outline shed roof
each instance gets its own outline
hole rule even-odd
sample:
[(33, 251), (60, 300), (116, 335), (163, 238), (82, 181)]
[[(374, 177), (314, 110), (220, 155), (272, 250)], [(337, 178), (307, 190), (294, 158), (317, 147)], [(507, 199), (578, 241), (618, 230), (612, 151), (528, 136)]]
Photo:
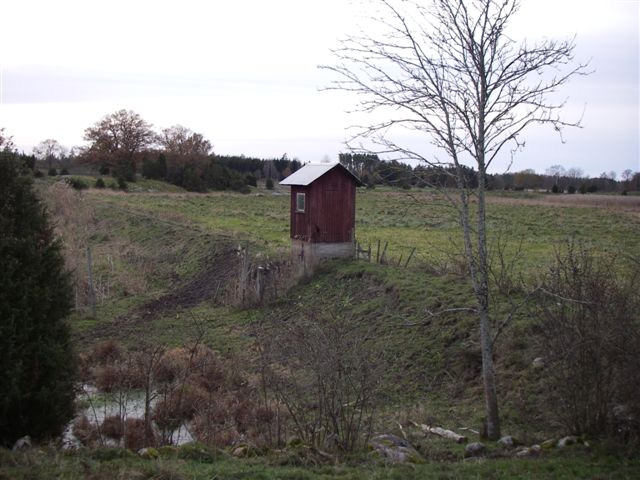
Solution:
[(308, 163), (298, 170), (280, 182), (280, 185), (294, 185), (307, 186), (331, 170), (337, 167), (342, 169), (350, 175), (355, 181), (358, 186), (362, 185), (361, 180), (340, 163)]

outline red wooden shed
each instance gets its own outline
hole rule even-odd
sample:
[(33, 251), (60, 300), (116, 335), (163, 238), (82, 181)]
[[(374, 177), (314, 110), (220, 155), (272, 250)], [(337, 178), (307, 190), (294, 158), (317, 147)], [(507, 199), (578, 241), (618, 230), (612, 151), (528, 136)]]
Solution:
[(356, 186), (362, 185), (361, 181), (340, 163), (323, 163), (319, 164), (307, 164), (282, 181), (280, 185), (291, 185), (290, 222), (290, 233), (292, 241), (292, 253), (313, 262), (322, 258), (337, 257), (352, 257), (355, 253), (355, 212)]

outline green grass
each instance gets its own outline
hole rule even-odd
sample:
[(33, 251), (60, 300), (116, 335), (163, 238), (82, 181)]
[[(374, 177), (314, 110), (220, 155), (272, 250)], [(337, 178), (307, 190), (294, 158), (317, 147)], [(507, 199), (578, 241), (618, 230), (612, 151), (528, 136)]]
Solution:
[[(275, 194), (260, 188), (247, 195), (231, 193), (189, 194), (161, 182), (143, 180), (131, 185), (128, 193), (91, 189), (82, 193), (82, 203), (91, 211), (91, 221), (75, 231), (85, 231), (93, 254), (95, 283), (104, 290), (94, 319), (85, 308), (75, 313), (70, 320), (79, 351), (105, 339), (116, 339), (133, 348), (142, 339), (170, 346), (182, 345), (196, 337), (198, 328), (205, 327), (205, 344), (251, 368), (253, 341), (250, 327), (255, 321), (275, 320), (294, 309), (300, 316), (333, 313), (347, 317), (371, 346), (384, 351), (385, 368), (380, 377), (384, 392), (377, 430), (397, 433), (397, 421), (421, 421), (452, 428), (463, 426), (478, 428), (484, 416), (476, 320), (470, 311), (432, 315), (428, 313), (474, 305), (469, 280), (456, 274), (451, 255), (461, 243), (455, 209), (431, 191), (358, 190), (356, 228), (358, 241), (376, 253), (378, 243), (386, 244), (390, 265), (353, 261), (331, 261), (272, 303), (250, 308), (216, 305), (206, 299), (192, 308), (164, 311), (152, 318), (143, 318), (141, 306), (196, 278), (210, 259), (229, 245), (242, 245), (261, 260), (287, 257), (289, 246), (289, 195), (278, 189)], [(546, 453), (539, 459), (488, 459), (480, 461), (462, 461), (462, 447), (424, 438), (419, 445), (431, 463), (417, 466), (388, 466), (368, 457), (335, 465), (292, 465), (278, 455), (241, 460), (224, 457), (212, 464), (166, 457), (149, 462), (130, 455), (108, 460), (86, 451), (64, 453), (53, 449), (21, 454), (0, 451), (0, 480), (7, 478), (271, 478), (308, 479), (514, 478), (519, 479), (640, 478), (640, 461), (574, 449), (560, 454)], [(522, 239), (522, 253), (515, 270), (530, 279), (542, 273), (557, 246), (570, 237), (590, 242), (600, 251), (637, 255), (640, 250), (640, 215), (630, 210), (572, 205), (542, 204), (546, 196), (527, 192), (513, 194), (491, 193), (488, 205), (488, 230), (492, 243), (499, 235), (509, 241), (508, 252)], [(497, 344), (496, 361), (503, 430), (531, 444), (554, 434), (539, 426), (544, 404), (536, 402), (538, 374), (529, 367), (537, 353), (532, 338), (532, 320), (524, 312), (516, 316)], [(493, 295), (493, 320), (503, 319), (518, 294), (509, 297)], [(408, 269), (402, 265), (413, 248), (416, 252)], [(43, 188), (58, 180), (44, 177)]]
[(229, 479), (273, 480), (277, 479), (300, 480), (317, 480), (337, 478), (346, 480), (385, 479), (393, 480), (430, 479), (446, 480), (463, 479), (566, 480), (573, 479), (634, 479), (640, 477), (640, 463), (638, 459), (619, 458), (610, 456), (594, 457), (579, 451), (553, 455), (544, 455), (540, 458), (530, 459), (493, 459), (459, 462), (436, 462), (420, 465), (393, 466), (371, 460), (365, 463), (349, 463), (330, 465), (278, 465), (285, 458), (276, 455), (240, 460), (225, 455), (212, 463), (193, 460), (183, 460), (171, 455), (163, 455), (157, 460), (143, 460), (132, 454), (116, 450), (109, 453), (103, 450), (95, 451), (61, 452), (52, 448), (17, 454), (0, 449), (0, 479), (33, 480), (56, 478), (71, 480), (90, 478), (96, 480), (117, 479), (190, 479), (194, 480)]
[[(570, 237), (591, 242), (604, 251), (621, 251), (632, 252), (640, 250), (640, 217), (629, 212), (585, 207), (493, 202), (489, 198), (487, 226), (490, 241), (494, 241), (499, 234), (513, 244), (523, 242), (523, 256), (520, 267), (521, 271), (529, 271), (547, 261), (556, 246)], [(287, 195), (217, 193), (202, 195), (155, 195), (133, 194), (104, 196), (100, 200), (104, 205), (158, 218), (165, 218), (212, 233), (228, 235), (240, 241), (250, 241), (271, 255), (289, 246), (289, 201)], [(397, 261), (403, 254), (405, 261), (412, 248), (416, 248), (415, 258), (431, 262), (442, 262), (450, 251), (461, 246), (461, 236), (456, 211), (440, 196), (428, 191), (419, 191), (409, 194), (386, 189), (370, 190), (360, 189), (357, 196), (356, 235), (361, 245), (367, 248), (370, 244), (375, 255), (378, 241), (383, 245), (388, 242), (387, 257)], [(507, 198), (522, 199), (534, 199), (543, 195), (530, 193), (525, 196), (517, 194)], [(497, 198), (505, 198), (502, 192)]]

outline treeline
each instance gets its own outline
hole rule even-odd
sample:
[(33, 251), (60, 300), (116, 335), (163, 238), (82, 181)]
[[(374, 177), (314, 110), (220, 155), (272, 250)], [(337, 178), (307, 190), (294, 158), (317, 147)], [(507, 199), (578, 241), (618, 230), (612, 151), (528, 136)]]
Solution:
[(301, 167), (301, 163), (297, 160), (290, 160), (285, 156), (280, 159), (263, 159), (241, 156), (230, 156), (210, 155), (201, 159), (184, 162), (172, 162), (164, 151), (157, 152), (146, 152), (142, 161), (141, 174), (145, 178), (162, 180), (182, 187), (189, 191), (200, 192), (211, 190), (233, 190), (248, 194), (251, 186), (256, 187), (259, 179), (266, 179), (268, 184), (273, 185), (273, 180), (281, 180)]
[[(138, 114), (129, 110), (120, 110), (105, 116), (83, 132), (87, 146), (73, 148), (69, 151), (53, 139), (44, 140), (35, 147), (32, 155), (21, 154), (25, 163), (38, 175), (42, 175), (41, 167), (45, 169), (49, 175), (66, 174), (73, 168), (74, 173), (97, 171), (103, 175), (112, 175), (121, 189), (126, 189), (126, 182), (135, 182), (138, 174), (146, 178), (163, 180), (191, 191), (202, 192), (210, 190), (233, 190), (246, 193), (262, 178), (266, 179), (267, 188), (273, 188), (274, 180), (280, 180), (301, 167), (299, 160), (291, 160), (285, 155), (279, 159), (263, 159), (240, 156), (219, 156), (214, 153), (212, 144), (203, 135), (180, 125), (165, 128), (158, 132)], [(0, 148), (12, 150), (14, 146), (9, 136), (0, 127)], [(104, 182), (100, 178), (95, 186), (103, 186)]]
[[(529, 190), (546, 191), (556, 193), (575, 193), (618, 192), (624, 194), (630, 191), (640, 191), (640, 173), (625, 169), (619, 180), (615, 172), (604, 172), (598, 177), (586, 177), (581, 170), (576, 168), (565, 170), (561, 165), (553, 165), (543, 175), (530, 169), (512, 173), (488, 174), (485, 178), (485, 185), (490, 190), (509, 190), (518, 191)], [(339, 161), (361, 179), (366, 186), (387, 185), (396, 186), (404, 189), (430, 187), (443, 188), (452, 188), (457, 186), (453, 166), (438, 167), (425, 165), (412, 166), (398, 161), (383, 161), (376, 154), (339, 153)], [(465, 173), (465, 184), (472, 189), (478, 186), (477, 172), (471, 167), (463, 166)]]

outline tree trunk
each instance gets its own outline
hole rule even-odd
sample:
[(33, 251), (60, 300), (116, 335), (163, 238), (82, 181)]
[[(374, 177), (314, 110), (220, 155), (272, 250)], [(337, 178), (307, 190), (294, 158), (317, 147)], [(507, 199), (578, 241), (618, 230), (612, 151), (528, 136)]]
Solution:
[(497, 440), (500, 436), (500, 429), (498, 405), (495, 384), (492, 345), (490, 329), (489, 298), (489, 283), (487, 249), (486, 228), (485, 170), (483, 162), (479, 162), (478, 180), (477, 231), (477, 256), (475, 278), (475, 292), (478, 305), (480, 325), (480, 341), (482, 361), (483, 382), (487, 415), (486, 422), (486, 435), (491, 440)]

